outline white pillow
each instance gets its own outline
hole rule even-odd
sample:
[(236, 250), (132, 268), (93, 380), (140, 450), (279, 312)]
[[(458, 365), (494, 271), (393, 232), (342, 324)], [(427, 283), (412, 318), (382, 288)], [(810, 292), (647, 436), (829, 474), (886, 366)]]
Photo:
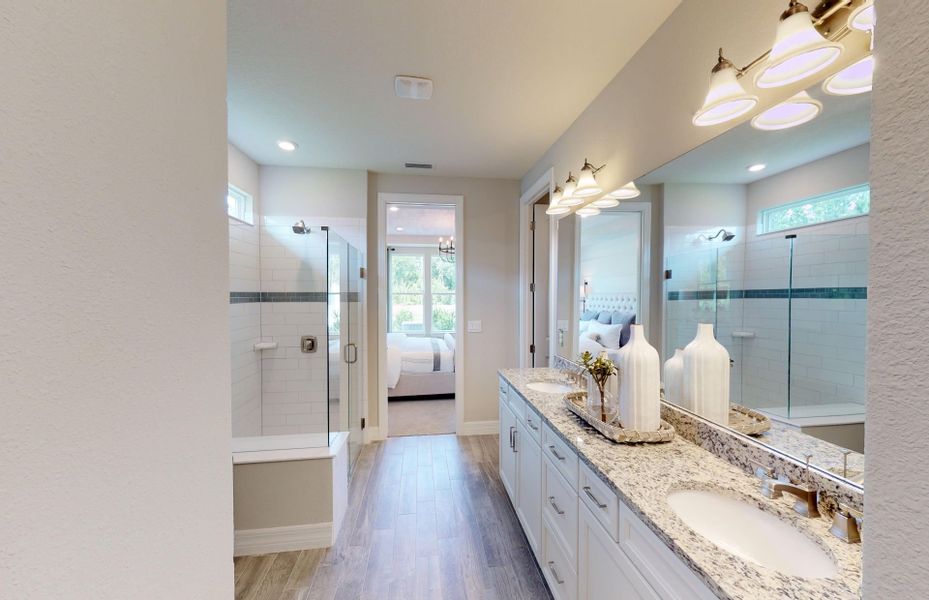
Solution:
[(590, 321), (588, 331), (599, 335), (599, 343), (607, 348), (614, 349), (619, 349), (620, 336), (622, 328), (622, 324), (612, 325), (607, 325), (594, 321)]
[(589, 331), (585, 331), (580, 334), (580, 339), (588, 339), (599, 343), (600, 335), (597, 333)]
[(456, 342), (454, 336), (447, 332), (444, 336), (444, 340), (450, 351), (454, 351), (456, 346)]
[(589, 327), (590, 321), (580, 321), (579, 328), (579, 332), (582, 333), (587, 331)]
[(406, 333), (387, 333), (387, 346), (389, 347), (393, 346), (398, 347), (402, 347), (404, 344), (407, 337)]

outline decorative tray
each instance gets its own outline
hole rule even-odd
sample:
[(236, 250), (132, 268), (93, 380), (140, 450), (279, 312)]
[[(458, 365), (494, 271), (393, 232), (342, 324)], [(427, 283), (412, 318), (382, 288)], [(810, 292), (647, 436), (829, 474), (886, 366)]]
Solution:
[(744, 406), (736, 404), (730, 404), (729, 424), (729, 428), (741, 433), (748, 435), (760, 435), (768, 431), (771, 427), (771, 422), (769, 417), (761, 413)]
[(588, 411), (585, 404), (586, 392), (576, 392), (565, 395), (564, 402), (566, 408), (610, 440), (619, 443), (661, 443), (671, 441), (675, 435), (675, 429), (667, 422), (662, 420), (658, 431), (638, 431), (624, 428), (606, 423), (597, 416)]

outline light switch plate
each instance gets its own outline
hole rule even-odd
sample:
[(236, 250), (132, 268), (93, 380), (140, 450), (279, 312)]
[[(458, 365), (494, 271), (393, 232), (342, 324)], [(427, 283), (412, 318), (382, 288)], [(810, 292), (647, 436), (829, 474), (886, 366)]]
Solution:
[(467, 321), (467, 331), (470, 333), (478, 333), (482, 331), (482, 321), (478, 320), (474, 321)]

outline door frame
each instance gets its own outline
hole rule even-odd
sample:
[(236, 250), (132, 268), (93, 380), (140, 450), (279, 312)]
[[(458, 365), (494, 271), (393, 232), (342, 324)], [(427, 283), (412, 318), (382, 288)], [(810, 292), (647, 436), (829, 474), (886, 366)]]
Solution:
[[(554, 168), (549, 168), (521, 195), (519, 214), (519, 273), (517, 354), (520, 368), (526, 368), (531, 364), (529, 348), (530, 330), (532, 326), (529, 287), (531, 277), (530, 242), (531, 238), (529, 226), (532, 217), (531, 206), (546, 194), (551, 194), (554, 189)], [(552, 244), (550, 244), (549, 271), (550, 271), (548, 297), (549, 307), (554, 304), (553, 268), (558, 266), (552, 262)], [(549, 336), (551, 340), (553, 313), (549, 310)], [(549, 236), (555, 219), (550, 219)]]
[(388, 287), (386, 230), (387, 222), (387, 204), (434, 204), (455, 206), (456, 270), (456, 285), (455, 298), (456, 314), (454, 363), (455, 367), (455, 394), (456, 434), (463, 431), (465, 398), (464, 353), (466, 341), (464, 336), (466, 317), (464, 303), (464, 246), (463, 195), (450, 195), (379, 192), (377, 196), (377, 252), (378, 286), (378, 366), (377, 370), (378, 398), (378, 439), (385, 440), (389, 434), (388, 398), (386, 376), (387, 304)]

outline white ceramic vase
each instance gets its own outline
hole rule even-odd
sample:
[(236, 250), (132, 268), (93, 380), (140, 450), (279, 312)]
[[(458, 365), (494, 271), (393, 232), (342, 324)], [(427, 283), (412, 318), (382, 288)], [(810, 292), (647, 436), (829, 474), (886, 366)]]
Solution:
[(683, 350), (678, 348), (675, 351), (673, 356), (664, 363), (663, 374), (663, 380), (665, 396), (665, 400), (671, 403), (690, 409), (688, 406), (684, 406), (682, 394), (683, 356)]
[(684, 406), (703, 417), (721, 424), (728, 424), (729, 411), (730, 358), (727, 349), (715, 339), (712, 324), (700, 323), (698, 327), (696, 337), (685, 348), (683, 352), (682, 395)]
[(657, 431), (660, 427), (660, 360), (657, 350), (649, 344), (645, 338), (643, 325), (632, 325), (630, 338), (620, 354), (620, 421), (623, 428), (641, 431)]

